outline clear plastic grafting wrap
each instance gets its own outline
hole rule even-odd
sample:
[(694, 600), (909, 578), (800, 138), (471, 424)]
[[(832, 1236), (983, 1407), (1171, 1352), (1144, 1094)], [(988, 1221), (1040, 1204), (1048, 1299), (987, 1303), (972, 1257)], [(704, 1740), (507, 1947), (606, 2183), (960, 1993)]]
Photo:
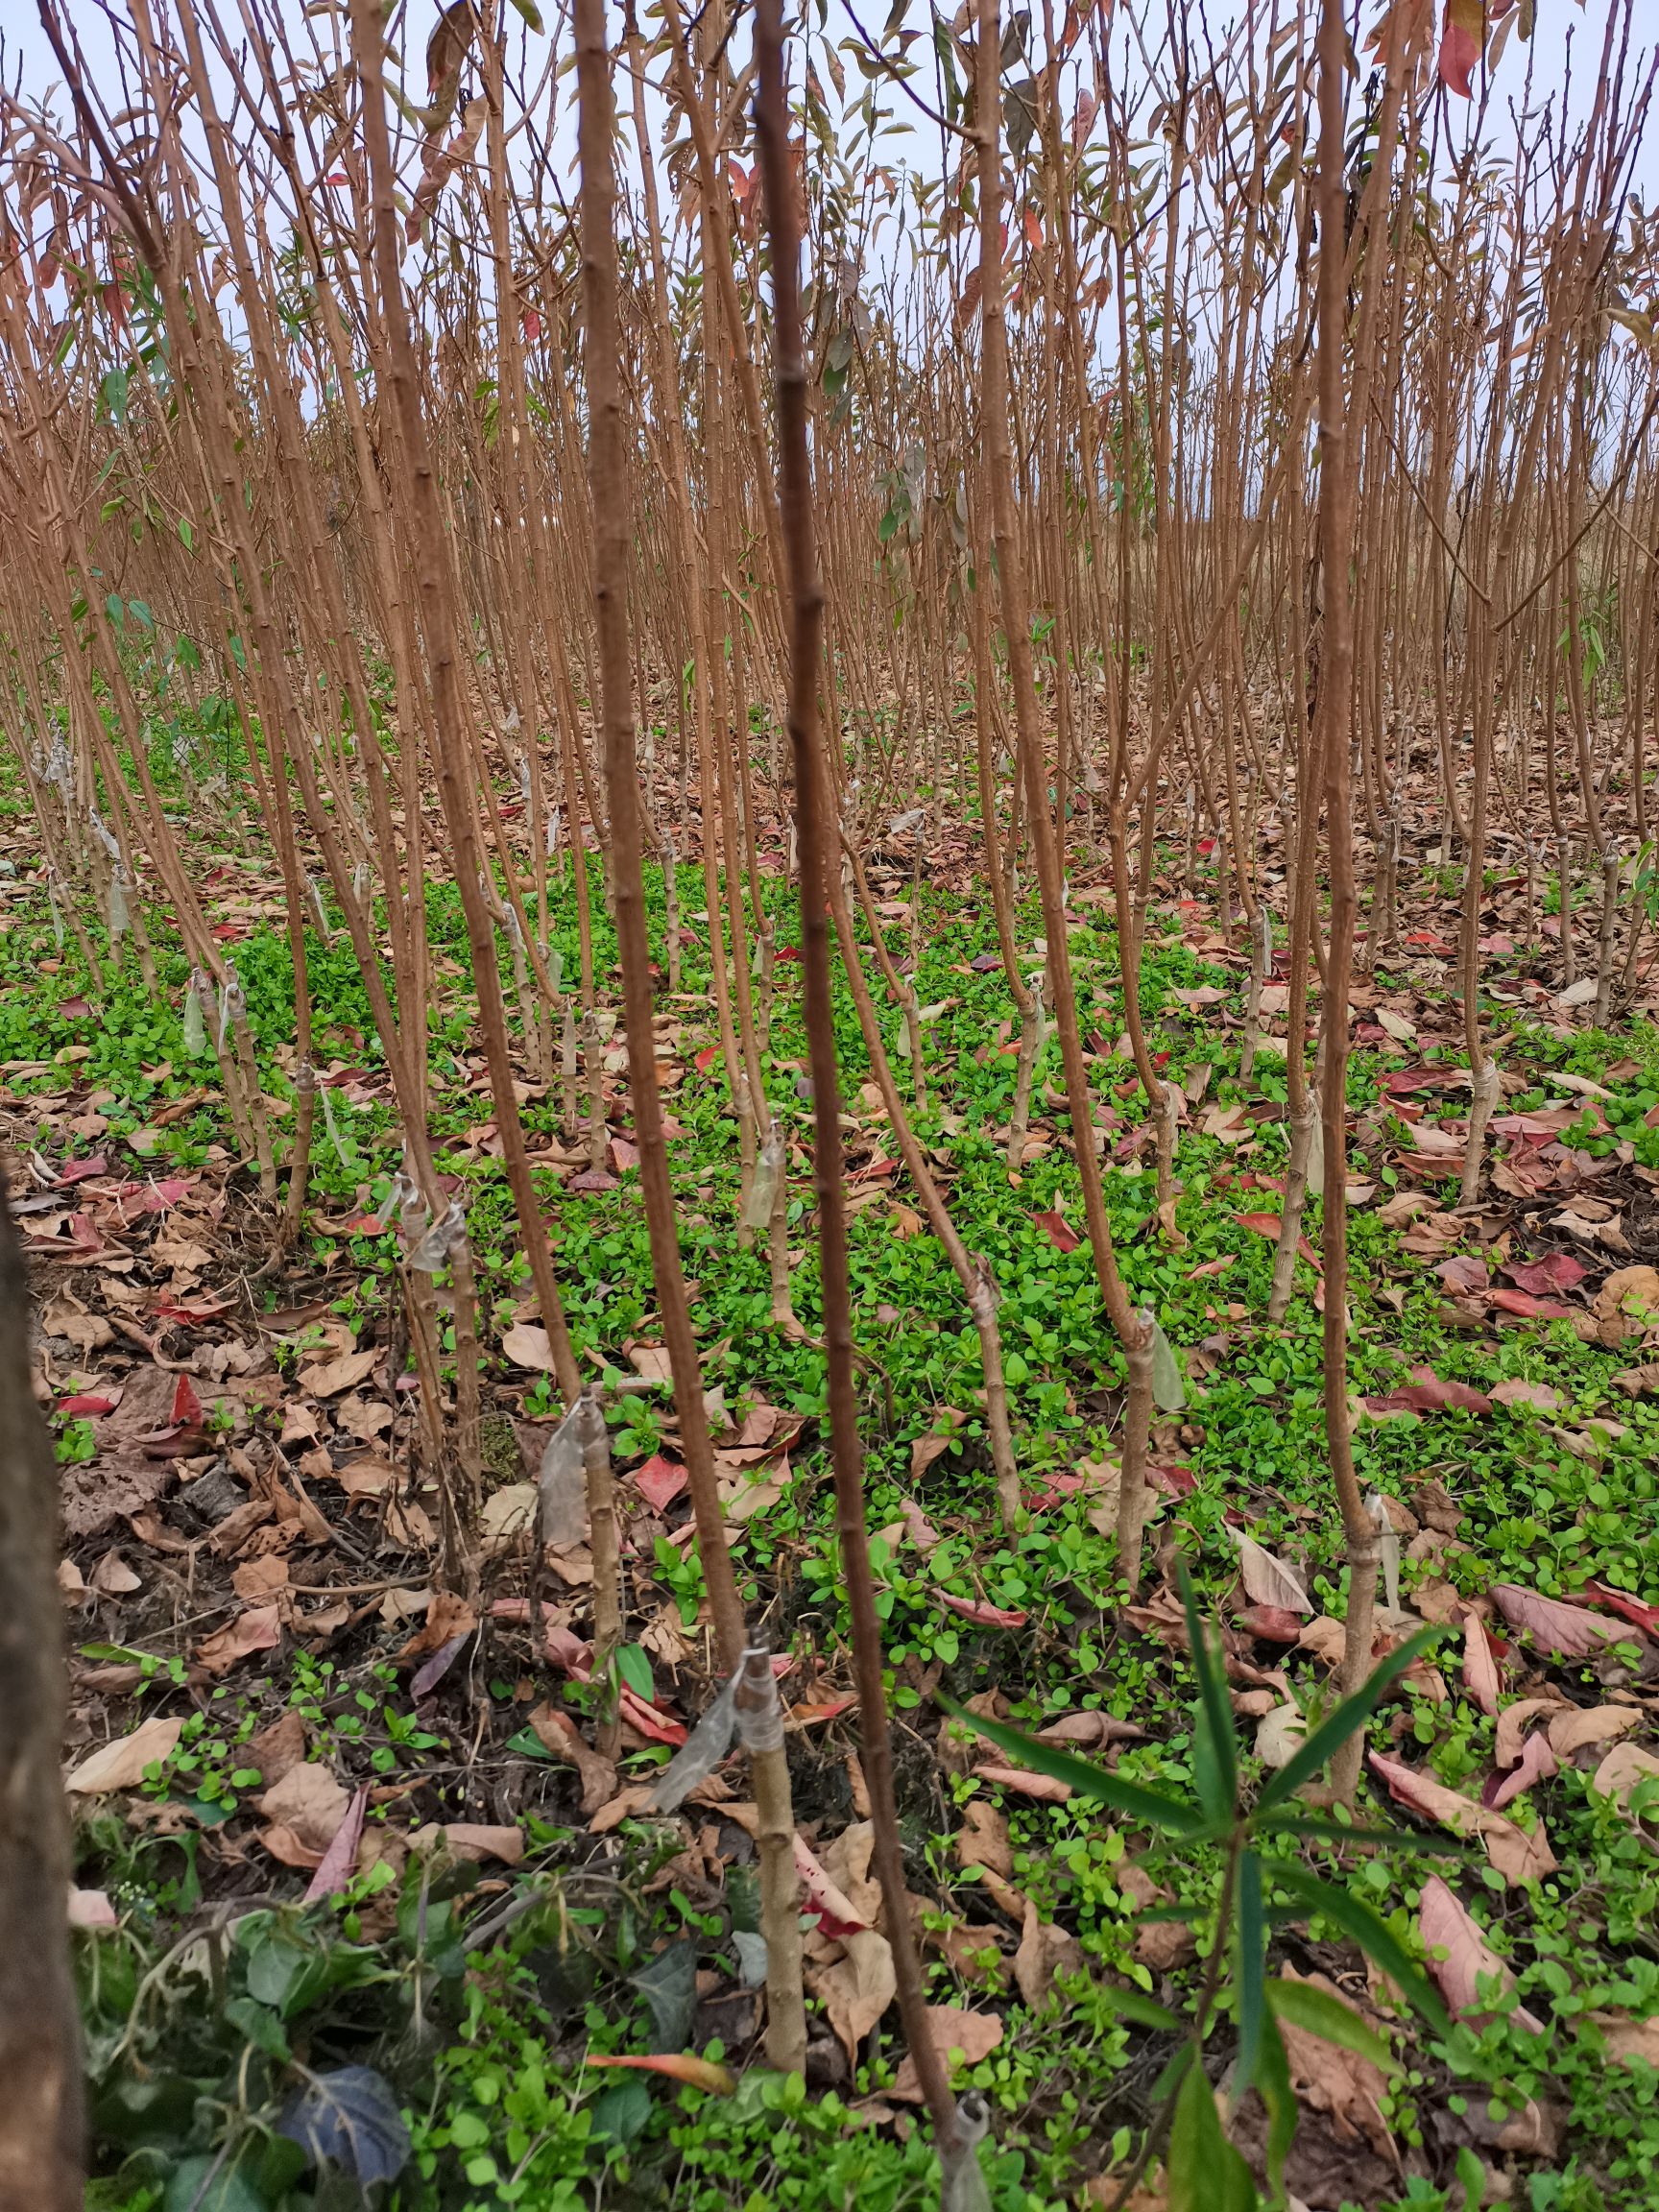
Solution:
[(331, 941), (332, 931), (324, 903), (320, 883), (314, 876), (307, 875), (304, 879), (306, 901), (316, 926), (325, 944)]
[(87, 810), (90, 826), (109, 857), (113, 860), (120, 859), (120, 847), (118, 841), (102, 819), (96, 807), (92, 806)]
[(247, 1010), (246, 997), (233, 959), (226, 960), (227, 981), (219, 999), (218, 1022), (218, 1045), (223, 1049), (231, 1027), (246, 1018)]
[(524, 949), (524, 938), (516, 907), (509, 902), (504, 907), (504, 927), (515, 954), (521, 954)]
[(562, 809), (556, 805), (548, 814), (545, 830), (545, 855), (550, 858), (554, 856), (558, 848), (562, 831)]
[(323, 1107), (325, 1122), (329, 1140), (342, 1166), (348, 1166), (347, 1150), (336, 1119), (331, 1088), (326, 1082), (321, 1082), (318, 1086)]
[(56, 944), (60, 950), (65, 941), (65, 926), (56, 895), (55, 878), (49, 872), (46, 882), (46, 888), (52, 924)]
[[(582, 1542), (589, 1533), (586, 1473), (590, 1445), (589, 1394), (585, 1392), (546, 1441), (539, 1472), (541, 1540), (545, 1544), (561, 1546)], [(602, 1409), (591, 1400), (600, 1430), (600, 1449), (608, 1451)]]
[(359, 859), (353, 869), (352, 885), (353, 899), (359, 906), (363, 905), (368, 896), (370, 885), (370, 871), (366, 861)]
[[(387, 1229), (422, 1212), (418, 1185), (405, 1165), (394, 1178), (382, 1217)], [(326, 1087), (325, 1087), (325, 1098), (326, 1103)]]
[(1380, 1490), (1372, 1489), (1365, 1501), (1367, 1509), (1380, 1531), (1379, 1561), (1383, 1580), (1385, 1602), (1391, 1610), (1399, 1611), (1401, 1549), (1399, 1535), (1388, 1515), (1385, 1499)]
[(464, 1210), (456, 1199), (427, 1228), (408, 1255), (405, 1263), (410, 1270), (435, 1275), (448, 1263), (465, 1243), (466, 1234)]
[(762, 1647), (750, 1647), (743, 1651), (737, 1670), (723, 1685), (684, 1745), (661, 1774), (646, 1807), (652, 1812), (672, 1812), (717, 1767), (736, 1739), (753, 1756), (781, 1748), (783, 1741), (782, 1715), (769, 1650)]
[(761, 1147), (742, 1214), (743, 1224), (754, 1231), (765, 1230), (770, 1221), (782, 1176), (785, 1153), (783, 1134), (778, 1121), (774, 1118)]
[(108, 935), (113, 945), (127, 932), (130, 918), (126, 900), (122, 870), (118, 864), (111, 874), (108, 889)]
[(968, 2091), (958, 2100), (954, 2141), (939, 2148), (942, 2175), (941, 2212), (991, 2212), (991, 2200), (977, 2148), (989, 2132), (990, 2109), (986, 2100), (976, 2091)]
[(183, 1048), (186, 1055), (195, 1058), (202, 1056), (207, 1047), (203, 1003), (203, 995), (207, 986), (199, 972), (193, 971), (186, 993), (182, 1013)]

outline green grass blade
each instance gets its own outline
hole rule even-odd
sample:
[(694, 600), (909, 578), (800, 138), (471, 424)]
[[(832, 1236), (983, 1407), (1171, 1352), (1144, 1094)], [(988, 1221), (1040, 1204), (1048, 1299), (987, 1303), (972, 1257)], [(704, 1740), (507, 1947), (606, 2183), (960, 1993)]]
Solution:
[(1231, 1712), (1224, 1683), (1205, 1623), (1200, 1616), (1190, 1577), (1183, 1563), (1179, 1578), (1199, 1697), (1194, 1745), (1194, 1767), (1199, 1798), (1211, 1819), (1219, 1819), (1236, 1808), (1238, 1793), (1238, 1762)]
[(1234, 2083), (1234, 2097), (1241, 2096), (1256, 2080), (1265, 2009), (1265, 1956), (1266, 1940), (1261, 1859), (1248, 1848), (1240, 1854), (1237, 1881), (1238, 2047)]

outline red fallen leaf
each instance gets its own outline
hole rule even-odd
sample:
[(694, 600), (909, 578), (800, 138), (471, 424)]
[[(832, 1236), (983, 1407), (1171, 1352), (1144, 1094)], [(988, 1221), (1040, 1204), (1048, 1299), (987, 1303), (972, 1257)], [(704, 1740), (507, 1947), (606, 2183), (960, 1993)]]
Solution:
[(661, 1513), (686, 1488), (688, 1478), (685, 1468), (658, 1453), (633, 1473), (633, 1481), (653, 1511)]
[(1298, 1642), (1306, 1624), (1302, 1618), (1287, 1610), (1259, 1603), (1237, 1613), (1234, 1617), (1246, 1631), (1262, 1641), (1285, 1645), (1292, 1645)]
[(177, 1376), (172, 1409), (173, 1427), (200, 1426), (204, 1417), (203, 1406), (191, 1381), (187, 1375), (181, 1373)]
[(1583, 1607), (1550, 1599), (1515, 1585), (1497, 1584), (1490, 1593), (1506, 1620), (1515, 1627), (1528, 1631), (1542, 1647), (1565, 1658), (1587, 1658), (1597, 1655), (1611, 1643), (1622, 1640), (1623, 1633)]
[(1281, 1215), (1266, 1212), (1235, 1214), (1234, 1219), (1236, 1224), (1276, 1243), (1281, 1232)]
[(776, 960), (781, 962), (799, 962), (801, 958), (801, 951), (798, 946), (779, 948), (775, 955)]
[(1536, 1262), (1506, 1263), (1501, 1271), (1523, 1290), (1536, 1295), (1570, 1289), (1586, 1278), (1590, 1270), (1575, 1257), (1565, 1253), (1552, 1253)]
[(61, 1002), (58, 1009), (59, 1013), (65, 1018), (76, 1019), (84, 1018), (92, 1012), (91, 1003), (83, 996), (77, 996)]
[(1196, 1488), (1197, 1479), (1192, 1469), (1184, 1464), (1147, 1466), (1146, 1479), (1149, 1485), (1166, 1495), (1177, 1498), (1189, 1495)]
[(164, 1296), (156, 1302), (153, 1310), (157, 1317), (173, 1319), (183, 1323), (201, 1323), (217, 1317), (229, 1310), (231, 1302), (228, 1300), (208, 1298), (186, 1303)]
[(988, 974), (1001, 967), (1000, 955), (987, 952), (975, 956), (968, 965), (973, 973)]
[(119, 1402), (119, 1393), (113, 1398), (95, 1394), (82, 1393), (66, 1397), (59, 1402), (56, 1411), (61, 1416), (86, 1417), (97, 1418), (114, 1411)]
[(860, 1182), (873, 1179), (883, 1179), (893, 1175), (897, 1171), (898, 1164), (896, 1160), (878, 1154), (869, 1162), (852, 1171), (849, 1180), (853, 1182)]
[(1224, 1254), (1212, 1261), (1199, 1264), (1189, 1270), (1188, 1280), (1196, 1280), (1220, 1274), (1235, 1263), (1236, 1255)]
[(1507, 1774), (1493, 1773), (1482, 1788), (1482, 1803), (1492, 1810), (1500, 1811), (1535, 1781), (1547, 1780), (1558, 1772), (1558, 1762), (1546, 1733), (1540, 1729), (1526, 1740), (1519, 1762)]
[(1598, 1580), (1585, 1585), (1585, 1595), (1649, 1634), (1659, 1635), (1659, 1608), (1643, 1602), (1629, 1594), (1616, 1589)]
[(594, 2068), (622, 2068), (651, 2071), (710, 2093), (733, 2094), (737, 2086), (736, 2079), (728, 2069), (713, 2061), (690, 2055), (605, 2055), (589, 2053), (585, 2064)]
[(107, 1155), (101, 1153), (84, 1160), (72, 1162), (65, 1166), (56, 1179), (55, 1188), (68, 1187), (108, 1172), (109, 1164)]
[(189, 1177), (172, 1177), (148, 1185), (138, 1208), (140, 1212), (161, 1213), (180, 1202), (189, 1190), (202, 1178), (194, 1175)]
[(310, 1904), (345, 1889), (354, 1869), (360, 1845), (370, 1792), (366, 1784), (357, 1790), (331, 1839), (302, 1898), (302, 1904)]
[(1407, 944), (1447, 951), (1455, 950), (1451, 943), (1433, 931), (1419, 930), (1407, 933), (1404, 940)]
[(613, 1167), (619, 1173), (626, 1169), (638, 1167), (639, 1160), (638, 1150), (632, 1141), (614, 1134), (610, 1140), (610, 1152)]
[(796, 1704), (787, 1709), (789, 1719), (800, 1726), (810, 1725), (836, 1718), (855, 1705), (857, 1701), (854, 1694), (848, 1693), (825, 1702)]
[(521, 802), (508, 804), (498, 804), (497, 810), (503, 820), (518, 820), (525, 810)]
[(1491, 1717), (1498, 1713), (1502, 1683), (1498, 1659), (1482, 1620), (1472, 1606), (1464, 1609), (1464, 1636), (1463, 1681), (1468, 1694), (1480, 1710)]
[(84, 1211), (77, 1211), (70, 1217), (68, 1226), (73, 1242), (80, 1249), (91, 1254), (99, 1254), (107, 1249), (104, 1236), (91, 1214)]
[(1066, 1803), (1071, 1795), (1070, 1785), (1047, 1774), (994, 1765), (979, 1765), (974, 1770), (982, 1779), (1044, 1802)]
[(711, 1046), (701, 1050), (694, 1056), (694, 1065), (699, 1072), (706, 1072), (719, 1056), (719, 1047)]
[(431, 1695), (439, 1685), (474, 1631), (469, 1626), (450, 1636), (424, 1660), (411, 1679), (411, 1696), (417, 1702)]
[(1058, 1252), (1065, 1254), (1076, 1249), (1082, 1240), (1079, 1236), (1057, 1211), (1050, 1210), (1035, 1213), (1032, 1221)]
[(639, 1696), (624, 1684), (619, 1691), (618, 1710), (621, 1719), (651, 1742), (677, 1747), (686, 1743), (688, 1732), (684, 1724), (663, 1714)]
[(248, 936), (249, 932), (248, 928), (240, 924), (224, 923), (212, 926), (209, 932), (216, 941), (225, 944), (239, 942)]
[(1500, 1310), (1520, 1316), (1535, 1318), (1553, 1318), (1570, 1317), (1575, 1310), (1558, 1300), (1542, 1299), (1524, 1291), (1500, 1287), (1489, 1292), (1489, 1303)]
[(1485, 1290), (1489, 1282), (1486, 1263), (1477, 1255), (1454, 1255), (1438, 1262), (1435, 1271), (1441, 1281), (1451, 1289), (1467, 1292)]
[(1481, 1414), (1492, 1412), (1493, 1401), (1480, 1391), (1455, 1380), (1439, 1378), (1428, 1365), (1416, 1365), (1411, 1368), (1411, 1382), (1379, 1399), (1370, 1399), (1366, 1402), (1375, 1409), (1408, 1409), (1422, 1411), (1455, 1409)]
[(526, 308), (521, 311), (520, 320), (522, 331), (526, 340), (532, 343), (541, 337), (542, 326), (542, 322), (540, 312), (534, 308)]
[(938, 1601), (957, 1614), (978, 1625), (1013, 1628), (1024, 1625), (1029, 1619), (1026, 1611), (998, 1608), (983, 1601), (965, 1599), (944, 1591), (937, 1591), (933, 1594)]
[[(1453, 2013), (1478, 2027), (1490, 2017), (1490, 2009), (1478, 2009), (1479, 1985), (1483, 1980), (1489, 1988), (1504, 1994), (1515, 1986), (1515, 1974), (1486, 1943), (1477, 1923), (1440, 1876), (1434, 1875), (1423, 1885), (1419, 1913), (1419, 1933), (1427, 1957), (1428, 1969)], [(1545, 2032), (1540, 2021), (1519, 2008), (1510, 2017), (1539, 2035)]]
[(570, 1191), (585, 1193), (608, 1191), (617, 1187), (617, 1181), (615, 1177), (602, 1169), (589, 1168), (574, 1176), (565, 1188)]

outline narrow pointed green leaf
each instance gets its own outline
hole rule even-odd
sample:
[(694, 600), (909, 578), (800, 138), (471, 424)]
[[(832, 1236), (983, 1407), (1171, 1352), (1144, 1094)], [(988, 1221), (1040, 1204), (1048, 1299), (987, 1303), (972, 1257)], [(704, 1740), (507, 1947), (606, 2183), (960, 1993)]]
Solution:
[(1200, 1690), (1193, 1761), (1200, 1800), (1213, 1820), (1221, 1817), (1236, 1809), (1238, 1791), (1238, 1765), (1231, 1712), (1222, 1676), (1207, 1628), (1199, 1613), (1190, 1578), (1184, 1565), (1180, 1571), (1180, 1583), (1193, 1665)]
[(1264, 2020), (1257, 2071), (1257, 2086), (1268, 2115), (1268, 2130), (1265, 2151), (1266, 2178), (1273, 2202), (1283, 2201), (1285, 2163), (1295, 2135), (1299, 2114), (1289, 2074), (1287, 2056), (1277, 2023), (1270, 2010)]
[(1382, 1971), (1390, 1976), (1438, 2034), (1449, 2035), (1452, 2027), (1442, 2002), (1429, 1981), (1381, 1918), (1347, 1890), (1319, 1879), (1295, 1863), (1284, 1863), (1275, 1865), (1275, 1879), (1343, 1929)]
[(1390, 1687), (1440, 1635), (1438, 1629), (1429, 1628), (1418, 1632), (1376, 1668), (1360, 1690), (1340, 1704), (1307, 1739), (1288, 1763), (1266, 1782), (1256, 1803), (1259, 1814), (1288, 1799), (1304, 1783), (1317, 1776), (1341, 1743), (1369, 1718)]
[(953, 1718), (1021, 1760), (1027, 1768), (1067, 1783), (1077, 1795), (1104, 1803), (1124, 1816), (1174, 1835), (1196, 1840), (1207, 1825), (1199, 1810), (1182, 1800), (1119, 1777), (1112, 1772), (1011, 1727), (967, 1712), (943, 1697), (939, 1701)]
[(1194, 2058), (1194, 2048), (1190, 2038), (1179, 2045), (1154, 2082), (1148, 2094), (1150, 2103), (1156, 2106), (1169, 2097), (1186, 2078)]
[(1265, 2001), (1273, 2015), (1369, 2060), (1384, 2074), (1400, 2072), (1400, 2062), (1384, 2040), (1347, 2005), (1313, 1984), (1280, 1978), (1266, 1983)]
[(1096, 1983), (1093, 1993), (1111, 2009), (1140, 2025), (1168, 2032), (1181, 2032), (1187, 2024), (1177, 2014), (1138, 1990), (1121, 1985)]
[(1460, 1839), (1432, 1837), (1390, 1828), (1353, 1826), (1286, 1809), (1274, 1809), (1256, 1824), (1263, 1834), (1290, 1836), (1339, 1844), (1359, 1843), (1380, 1845), (1462, 1857), (1470, 1856), (1470, 1845)]
[(1256, 2212), (1258, 2198), (1248, 2167), (1222, 2131), (1214, 2092), (1200, 2063), (1190, 2066), (1177, 2098), (1166, 2165), (1167, 2212)]
[(1247, 1849), (1240, 1854), (1237, 1882), (1238, 2048), (1233, 2094), (1239, 2096), (1254, 2083), (1260, 2055), (1265, 2008), (1265, 1932), (1261, 1861), (1255, 1852)]

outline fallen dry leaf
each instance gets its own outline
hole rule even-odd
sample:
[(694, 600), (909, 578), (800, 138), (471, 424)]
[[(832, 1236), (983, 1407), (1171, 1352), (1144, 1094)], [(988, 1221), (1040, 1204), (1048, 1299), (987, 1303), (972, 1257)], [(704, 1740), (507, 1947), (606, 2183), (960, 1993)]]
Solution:
[(1460, 1836), (1479, 1836), (1494, 1867), (1511, 1884), (1539, 1879), (1555, 1869), (1556, 1863), (1542, 1827), (1529, 1835), (1502, 1815), (1470, 1800), (1430, 1775), (1381, 1754), (1371, 1753), (1368, 1761), (1397, 1802), (1425, 1814)]
[(1608, 2056), (1616, 2062), (1626, 2064), (1639, 2059), (1659, 2072), (1659, 2016), (1638, 2021), (1624, 2014), (1597, 2011), (1587, 2017), (1600, 2032), (1605, 2041)]
[(1026, 1899), (1022, 1938), (1013, 1961), (1014, 1978), (1026, 2006), (1034, 2009), (1046, 2002), (1057, 1975), (1081, 1972), (1085, 1963), (1082, 1948), (1074, 1935), (1042, 1919), (1035, 1903)]
[(276, 1647), (281, 1639), (282, 1623), (280, 1606), (273, 1604), (251, 1610), (203, 1641), (196, 1648), (196, 1660), (212, 1674), (223, 1674), (243, 1658)]
[(1543, 1647), (1563, 1658), (1591, 1658), (1610, 1644), (1630, 1639), (1630, 1631), (1602, 1620), (1586, 1609), (1552, 1599), (1511, 1584), (1496, 1584), (1491, 1595), (1507, 1622), (1531, 1635)]
[(969, 1800), (964, 1809), (964, 1825), (953, 1840), (958, 1863), (965, 1868), (975, 1866), (988, 1867), (1005, 1879), (1011, 1879), (1013, 1872), (1013, 1854), (1005, 1817), (985, 1799), (976, 1797)]
[(570, 1717), (545, 1702), (531, 1712), (528, 1723), (540, 1742), (552, 1755), (576, 1767), (580, 1779), (582, 1811), (590, 1816), (611, 1800), (616, 1786), (615, 1764), (589, 1746)]
[(1508, 1773), (1496, 1783), (1484, 1799), (1492, 1810), (1500, 1810), (1535, 1782), (1548, 1779), (1558, 1771), (1558, 1762), (1547, 1734), (1540, 1732), (1528, 1737), (1523, 1746), (1521, 1756)]
[(554, 1372), (554, 1360), (548, 1331), (537, 1324), (519, 1322), (512, 1325), (504, 1332), (501, 1342), (504, 1355), (517, 1366), (550, 1375)]
[(315, 1362), (301, 1369), (297, 1379), (301, 1388), (319, 1398), (332, 1397), (351, 1388), (369, 1376), (382, 1356), (378, 1349), (371, 1347), (365, 1350), (344, 1353), (326, 1361)]
[(1599, 1794), (1615, 1798), (1628, 1809), (1630, 1798), (1639, 1786), (1659, 1776), (1659, 1758), (1636, 1745), (1622, 1742), (1615, 1743), (1595, 1770), (1592, 1785)]
[(1071, 1794), (1070, 1785), (1052, 1776), (1006, 1767), (983, 1764), (975, 1767), (974, 1770), (981, 1779), (1011, 1790), (1039, 1801), (1058, 1803), (1068, 1802)]
[(88, 1755), (66, 1778), (65, 1790), (78, 1794), (97, 1794), (138, 1787), (148, 1766), (165, 1760), (177, 1746), (183, 1728), (183, 1720), (156, 1716), (145, 1721), (129, 1735), (112, 1740)]
[(1231, 1530), (1239, 1552), (1240, 1572), (1246, 1594), (1256, 1604), (1302, 1616), (1311, 1615), (1316, 1610), (1297, 1575), (1289, 1567), (1239, 1529)]
[[(293, 1767), (255, 1800), (256, 1806), (271, 1826), (310, 1857), (299, 1863), (316, 1865), (322, 1859), (347, 1813), (351, 1796), (328, 1769), (317, 1763), (304, 1763)], [(276, 1849), (274, 1855), (283, 1859), (283, 1850)], [(272, 1849), (268, 1836), (261, 1839)]]
[(1483, 1622), (1474, 1606), (1463, 1608), (1464, 1648), (1462, 1674), (1466, 1691), (1478, 1707), (1488, 1716), (1496, 1716), (1499, 1710), (1501, 1677), (1498, 1660)]
[[(1440, 1876), (1431, 1876), (1423, 1884), (1417, 1930), (1428, 1956), (1428, 1968), (1452, 2012), (1479, 2027), (1491, 2016), (1489, 1998), (1486, 2010), (1480, 2009), (1479, 1981), (1486, 1980), (1489, 1987), (1505, 1992), (1515, 1987), (1515, 1975), (1486, 1942), (1477, 1922)], [(1531, 2014), (1520, 2009), (1513, 2017), (1538, 2034), (1543, 2028)]]
[[(950, 2065), (952, 2054), (959, 2054), (962, 2063), (971, 2066), (980, 2063), (1002, 2041), (1003, 2028), (999, 2017), (952, 2006), (929, 2006), (926, 2009), (928, 2031), (941, 2058)], [(889, 2096), (903, 2102), (922, 2102), (923, 2093), (913, 2058), (907, 2054)]]
[(1637, 1708), (1606, 1705), (1587, 1709), (1572, 1708), (1556, 1711), (1547, 1727), (1550, 1745), (1559, 1761), (1566, 1762), (1579, 1750), (1614, 1741), (1638, 1725), (1643, 1716)]
[(409, 1850), (419, 1853), (445, 1846), (455, 1859), (472, 1862), (490, 1860), (516, 1866), (523, 1861), (525, 1846), (524, 1835), (518, 1827), (460, 1822), (431, 1823), (411, 1830), (407, 1839)]
[(308, 1904), (332, 1896), (346, 1887), (356, 1866), (369, 1797), (369, 1790), (365, 1785), (355, 1791), (325, 1851), (311, 1882), (305, 1890), (302, 1902)]
[[(1286, 2017), (1278, 2021), (1293, 2086), (1301, 2102), (1330, 2116), (1338, 2140), (1352, 2141), (1361, 2134), (1380, 2154), (1388, 2154), (1391, 2145), (1390, 2132), (1380, 2104), (1387, 2086), (1386, 2077), (1372, 2060), (1295, 2024)], [(1330, 1979), (1319, 1972), (1304, 1977), (1286, 1967), (1282, 1979), (1315, 1988), (1353, 2014), (1357, 2023), (1375, 2030), (1375, 2024), (1348, 2001)]]
[(853, 2065), (857, 2065), (859, 2046), (885, 2011), (897, 1992), (891, 1947), (886, 1937), (871, 1927), (851, 1930), (842, 1939), (842, 1957), (825, 1965), (808, 1969), (807, 1978), (813, 1994), (823, 2003), (831, 2027)]

